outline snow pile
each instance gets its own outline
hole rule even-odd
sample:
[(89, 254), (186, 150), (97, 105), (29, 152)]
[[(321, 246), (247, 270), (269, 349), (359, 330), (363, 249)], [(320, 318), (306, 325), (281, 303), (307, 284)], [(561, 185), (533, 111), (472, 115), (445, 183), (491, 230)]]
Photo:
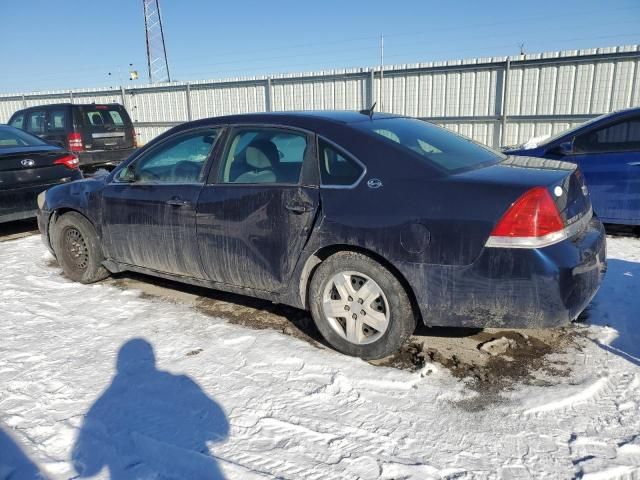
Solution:
[(475, 412), (465, 408), (465, 401), (477, 395), (435, 363), (416, 373), (374, 366), (272, 331), (247, 329), (197, 312), (187, 306), (144, 297), (104, 285), (84, 286), (67, 281), (51, 263), (38, 237), (0, 243), (0, 313), (0, 478), (33, 478), (39, 467), (49, 479), (65, 479), (81, 475), (98, 478), (224, 478), (408, 479), (492, 477), (499, 478), (567, 478), (582, 474), (627, 477), (640, 472), (640, 384), (638, 316), (640, 309), (640, 240), (612, 238), (610, 245), (611, 264), (607, 279), (590, 312), (588, 332), (593, 340), (565, 355), (572, 372), (556, 386), (521, 386), (506, 395), (505, 401)]

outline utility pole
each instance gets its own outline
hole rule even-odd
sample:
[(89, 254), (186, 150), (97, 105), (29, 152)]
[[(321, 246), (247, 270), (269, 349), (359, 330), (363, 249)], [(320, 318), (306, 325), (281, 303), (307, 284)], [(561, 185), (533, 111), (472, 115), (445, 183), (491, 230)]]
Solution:
[(384, 93), (383, 91), (384, 69), (384, 35), (381, 35), (380, 40), (380, 94), (379, 103), (380, 105), (379, 110), (380, 112), (384, 111), (383, 97)]
[(167, 57), (159, 0), (142, 0), (143, 4), (145, 25), (147, 58), (149, 79), (150, 83), (159, 82), (169, 82), (171, 81)]

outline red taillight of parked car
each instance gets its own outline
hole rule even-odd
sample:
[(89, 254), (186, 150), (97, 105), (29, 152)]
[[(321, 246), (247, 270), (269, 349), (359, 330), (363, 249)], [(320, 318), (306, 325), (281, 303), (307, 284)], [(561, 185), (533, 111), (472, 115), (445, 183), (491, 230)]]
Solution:
[(54, 161), (55, 166), (56, 165), (63, 165), (68, 168), (71, 169), (78, 169), (79, 167), (79, 161), (77, 157), (73, 155), (66, 155)]
[[(505, 241), (506, 247), (509, 243), (508, 239), (535, 239), (548, 236), (562, 231), (565, 227), (557, 207), (546, 187), (536, 187), (529, 190), (513, 203), (497, 224), (491, 234), (490, 243)], [(512, 246), (535, 246), (526, 244), (519, 244), (513, 241)]]
[(70, 132), (67, 137), (69, 148), (69, 150), (76, 152), (83, 151), (84, 149), (81, 134), (77, 132)]
[(132, 130), (133, 143), (133, 147), (136, 148), (138, 147), (138, 140), (137, 133), (134, 131), (136, 130)]

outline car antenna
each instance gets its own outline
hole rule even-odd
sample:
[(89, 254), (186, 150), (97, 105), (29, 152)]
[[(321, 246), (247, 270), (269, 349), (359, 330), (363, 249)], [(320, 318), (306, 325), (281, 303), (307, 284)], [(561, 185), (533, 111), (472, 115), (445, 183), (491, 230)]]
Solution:
[(372, 106), (368, 109), (360, 110), (359, 114), (360, 113), (363, 114), (368, 115), (370, 119), (372, 119), (375, 107), (376, 107), (377, 103), (378, 102), (374, 102)]

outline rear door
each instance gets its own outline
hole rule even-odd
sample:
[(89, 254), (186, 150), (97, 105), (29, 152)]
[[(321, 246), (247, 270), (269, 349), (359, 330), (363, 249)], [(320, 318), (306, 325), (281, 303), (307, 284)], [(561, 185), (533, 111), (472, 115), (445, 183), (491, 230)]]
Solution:
[(587, 185), (591, 192), (591, 196), (595, 212), (603, 221), (618, 222), (640, 222), (640, 116), (635, 116), (582, 133), (575, 138), (573, 145), (574, 155), (568, 159), (579, 164), (585, 176)]
[(198, 278), (203, 278), (196, 239), (196, 204), (205, 179), (210, 156), (221, 130), (217, 128), (210, 127), (191, 130), (175, 134), (144, 153), (115, 175), (113, 181), (105, 187), (102, 194), (103, 234), (108, 256), (121, 263), (142, 267), (161, 272)]
[(46, 116), (47, 114), (46, 109), (39, 109), (28, 110), (25, 115), (24, 127), (23, 129), (30, 133), (39, 137), (41, 137), (45, 134), (46, 130)]
[(61, 147), (66, 148), (67, 144), (67, 133), (70, 129), (71, 125), (70, 112), (70, 107), (66, 106), (61, 106), (57, 107), (49, 107), (47, 111), (45, 132), (39, 136), (50, 143)]
[(129, 149), (134, 147), (134, 131), (132, 123), (123, 105), (113, 104), (105, 105), (86, 105), (74, 107), (79, 110), (79, 128), (82, 135), (83, 143), (86, 150), (110, 150)]
[(302, 131), (276, 127), (255, 127), (243, 126), (232, 129), (226, 148), (208, 182), (203, 188), (198, 203), (197, 214), (198, 244), (205, 274), (208, 279), (231, 285), (271, 292), (280, 292), (286, 288), (301, 252), (307, 240), (315, 218), (319, 202), (314, 135)]

